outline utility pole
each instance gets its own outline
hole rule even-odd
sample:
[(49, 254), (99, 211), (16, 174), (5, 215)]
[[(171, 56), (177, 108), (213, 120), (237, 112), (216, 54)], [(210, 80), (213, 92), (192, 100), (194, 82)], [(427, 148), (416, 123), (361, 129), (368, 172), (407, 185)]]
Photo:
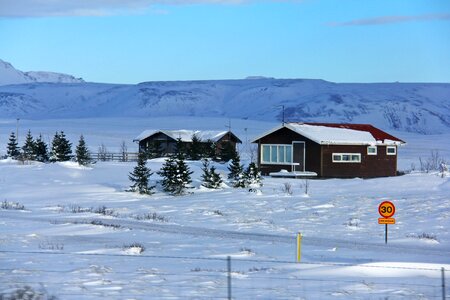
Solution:
[(18, 130), (19, 126), (19, 122), (20, 118), (17, 118), (16, 121), (17, 121), (16, 124), (16, 139), (17, 143), (19, 143), (19, 139), (18, 141), (19, 137)]
[(285, 106), (283, 105), (277, 105), (279, 106), (275, 106), (279, 108), (280, 106), (282, 109), (282, 124), (284, 127), (285, 121)]

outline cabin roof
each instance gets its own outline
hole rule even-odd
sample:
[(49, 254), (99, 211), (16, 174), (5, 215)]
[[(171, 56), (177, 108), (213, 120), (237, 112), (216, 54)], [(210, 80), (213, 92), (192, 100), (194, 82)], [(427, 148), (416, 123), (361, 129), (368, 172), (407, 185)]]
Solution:
[[(179, 138), (184, 142), (192, 142), (192, 138), (195, 134), (200, 140), (205, 141), (210, 140), (214, 142), (218, 141), (227, 134), (229, 133), (229, 131), (210, 131), (188, 130), (145, 130), (137, 137), (136, 137), (134, 141), (140, 141), (152, 136), (158, 133), (161, 133), (175, 140)], [(234, 134), (230, 132), (233, 137), (235, 137), (240, 144), (241, 142)]]
[(389, 134), (369, 124), (351, 124), (329, 123), (306, 123), (292, 122), (290, 123), (286, 123), (271, 130), (256, 138), (252, 142), (254, 143), (266, 136), (284, 127), (289, 129), (319, 144), (328, 145), (326, 144), (349, 145), (374, 145), (378, 144), (389, 145), (398, 145), (405, 144), (404, 141)]

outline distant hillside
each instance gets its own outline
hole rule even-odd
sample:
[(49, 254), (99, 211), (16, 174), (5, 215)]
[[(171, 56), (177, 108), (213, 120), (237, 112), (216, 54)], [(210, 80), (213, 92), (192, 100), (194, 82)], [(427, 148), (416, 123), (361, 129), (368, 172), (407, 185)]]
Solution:
[(28, 72), (23, 72), (14, 68), (11, 64), (0, 59), (0, 85), (19, 84), (39, 82), (67, 83), (80, 83), (85, 82), (80, 78), (75, 78), (74, 76), (65, 74), (50, 72), (45, 72), (41, 71), (37, 72), (32, 71)]
[(147, 82), (135, 85), (102, 84), (92, 83), (32, 83), (17, 85), (0, 86), (0, 118), (31, 118), (35, 119), (56, 118), (111, 117), (201, 116), (216, 117), (245, 118), (257, 120), (282, 120), (282, 104), (285, 110), (285, 119), (289, 121), (370, 123), (386, 130), (392, 129), (426, 134), (450, 132), (450, 84), (401, 83), (339, 84), (318, 80), (253, 78), (240, 80), (164, 82)]

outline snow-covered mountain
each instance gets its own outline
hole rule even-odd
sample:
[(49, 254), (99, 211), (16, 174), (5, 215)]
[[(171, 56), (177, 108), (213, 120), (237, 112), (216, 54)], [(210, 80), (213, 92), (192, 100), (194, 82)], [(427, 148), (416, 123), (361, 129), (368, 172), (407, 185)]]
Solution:
[(68, 83), (81, 83), (85, 81), (80, 78), (75, 78), (74, 76), (65, 74), (50, 72), (37, 72), (33, 71), (27, 72), (23, 72), (14, 68), (11, 64), (0, 59), (0, 85), (20, 84), (38, 82)]
[[(371, 84), (355, 83), (334, 83), (321, 80), (287, 79), (279, 79), (259, 77), (250, 77), (252, 79), (232, 80), (156, 82), (146, 82), (134, 85), (87, 83), (31, 83), (0, 86), (0, 118), (26, 118), (35, 119), (58, 118), (115, 117), (179, 117), (186, 116), (238, 118), (271, 121), (283, 119), (282, 107), (284, 107), (285, 121), (370, 123), (386, 130), (399, 130), (426, 134), (450, 132), (450, 83), (375, 83)], [(0, 83), (9, 80), (29, 80), (27, 76), (36, 75), (60, 82), (67, 82), (63, 77), (50, 73), (23, 73), (9, 69), (8, 77), (3, 79), (4, 69), (0, 75)], [(8, 70), (8, 64), (3, 62), (0, 67)]]

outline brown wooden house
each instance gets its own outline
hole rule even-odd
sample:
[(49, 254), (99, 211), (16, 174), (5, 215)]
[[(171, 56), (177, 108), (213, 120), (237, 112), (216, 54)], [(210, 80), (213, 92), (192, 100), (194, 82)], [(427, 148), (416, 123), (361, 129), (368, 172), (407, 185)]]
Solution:
[(355, 177), (368, 178), (372, 177), (395, 176), (397, 172), (397, 160), (398, 146), (405, 144), (405, 142), (379, 129), (367, 124), (304, 123), (286, 123), (271, 130), (251, 141), (258, 144), (258, 164), (263, 175), (284, 176), (302, 176), (339, 177), (344, 178)]
[(211, 131), (177, 130), (144, 130), (134, 141), (139, 142), (139, 152), (147, 152), (152, 143), (156, 141), (159, 146), (163, 156), (169, 155), (175, 153), (177, 140), (180, 139), (186, 149), (188, 149), (192, 143), (194, 135), (203, 143), (213, 142), (216, 148), (216, 155), (220, 157), (227, 144), (235, 150), (237, 143), (242, 143), (238, 137), (230, 131)]

